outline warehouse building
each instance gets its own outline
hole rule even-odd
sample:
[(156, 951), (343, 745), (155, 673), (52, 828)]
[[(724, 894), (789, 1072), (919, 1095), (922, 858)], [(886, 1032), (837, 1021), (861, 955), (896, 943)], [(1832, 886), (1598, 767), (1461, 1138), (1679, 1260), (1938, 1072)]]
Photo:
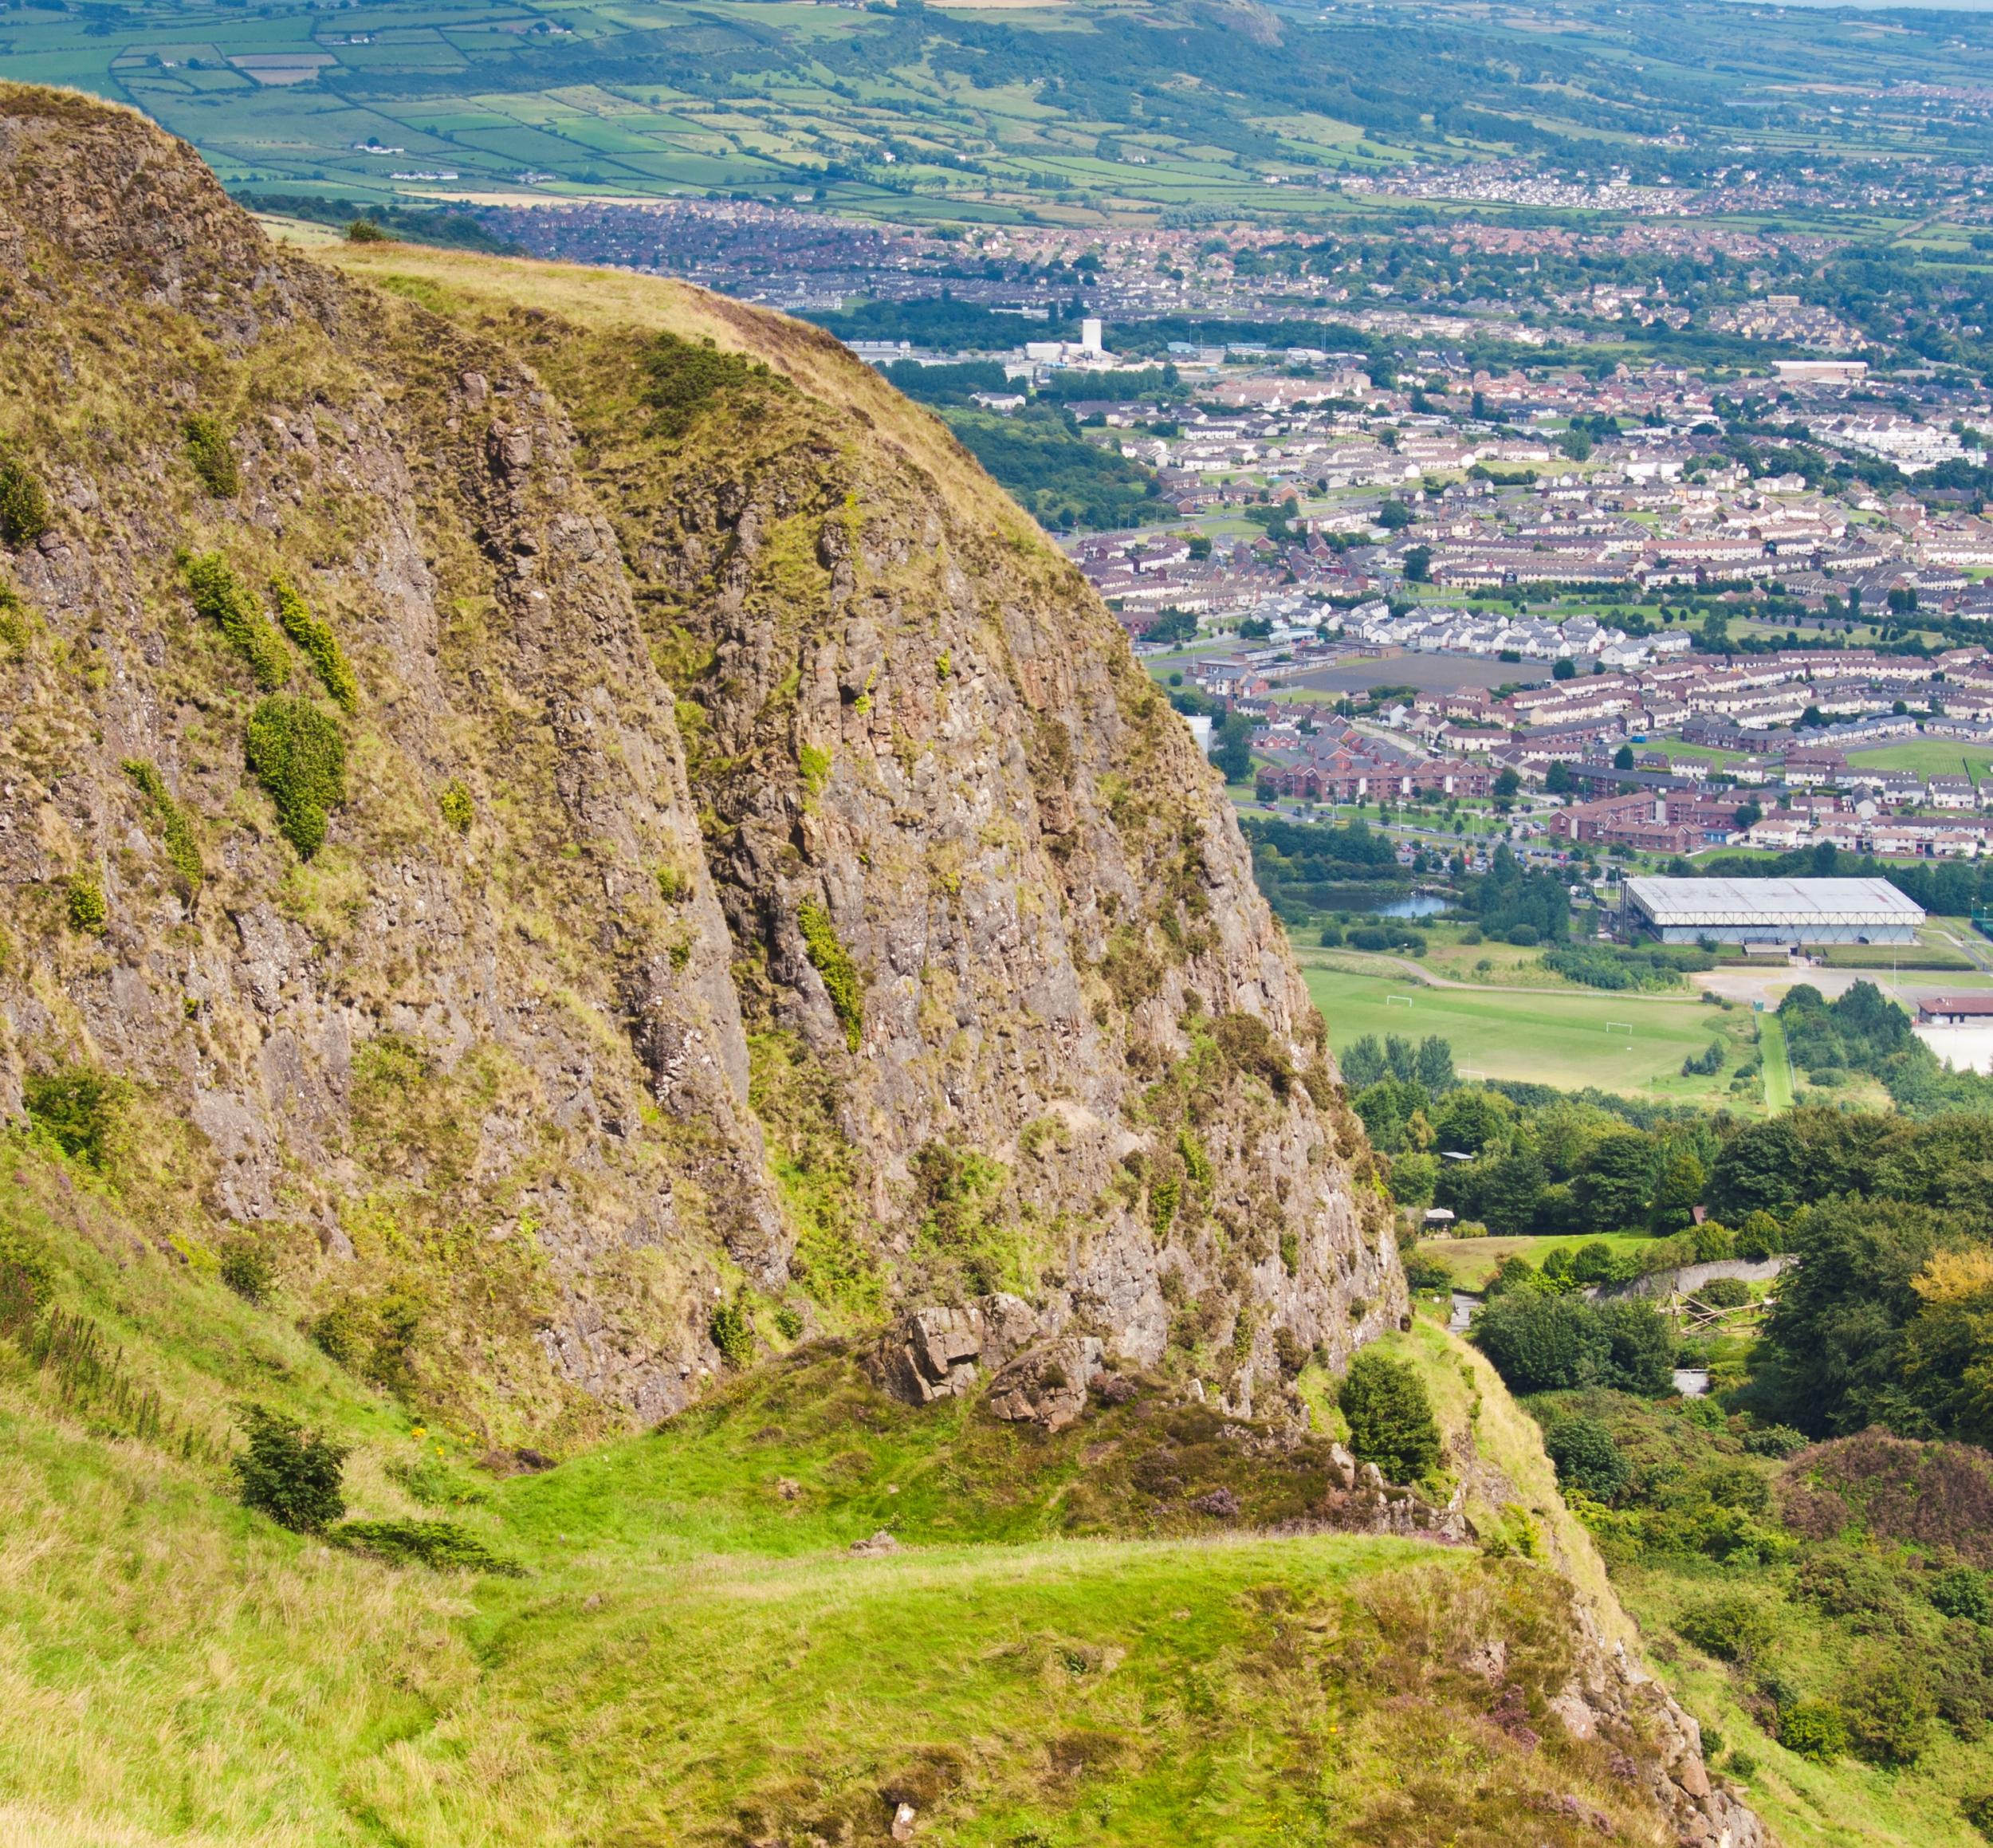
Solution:
[(1622, 904), (1622, 934), (1629, 939), (1644, 934), (1668, 943), (1693, 944), (1700, 940), (1743, 945), (1912, 944), (1926, 913), (1886, 879), (1730, 879), (1641, 877), (1625, 882)]

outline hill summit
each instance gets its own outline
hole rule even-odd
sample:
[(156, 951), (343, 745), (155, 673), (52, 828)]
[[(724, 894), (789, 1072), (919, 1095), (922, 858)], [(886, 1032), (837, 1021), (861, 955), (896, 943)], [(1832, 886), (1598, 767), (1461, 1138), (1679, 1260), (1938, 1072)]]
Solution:
[(1333, 1364), (1401, 1314), (1404, 1287), (1366, 1148), (1217, 780), (1083, 582), (945, 434), (820, 333), (682, 287), (547, 266), (466, 265), (439, 280), (381, 252), (371, 286), (271, 243), (189, 151), (128, 113), (49, 91), (0, 90), (0, 310), (15, 359), (0, 387), (9, 502), (0, 858), (14, 940), (0, 981), (0, 1109), (89, 1117), (76, 1134), (124, 1138), (155, 1193), (156, 1236), (198, 1264), (246, 1244), (356, 1362), (489, 1441), (554, 1442), (681, 1408), (725, 1369), (809, 1335), (1003, 1298), (1001, 1354), (1077, 1342), (1103, 1365), (1175, 1366), (1245, 1413), (1316, 1351)]

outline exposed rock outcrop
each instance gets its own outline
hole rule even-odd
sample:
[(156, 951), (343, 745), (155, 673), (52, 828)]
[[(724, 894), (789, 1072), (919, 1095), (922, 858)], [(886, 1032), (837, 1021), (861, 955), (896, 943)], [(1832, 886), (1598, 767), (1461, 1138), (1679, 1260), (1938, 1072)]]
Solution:
[(1772, 1840), (1759, 1818), (1728, 1785), (1711, 1778), (1704, 1756), (1700, 1725), (1661, 1684), (1633, 1661), (1622, 1642), (1606, 1643), (1589, 1611), (1579, 1602), (1573, 1606), (1582, 1643), (1572, 1680), (1550, 1705), (1574, 1737), (1586, 1740), (1614, 1726), (1636, 1733), (1649, 1744), (1637, 1762), (1628, 1760), (1628, 1772), (1641, 1779), (1675, 1830), (1682, 1848), (1769, 1848)]
[[(535, 269), (529, 309), (508, 265), (478, 259), (437, 284), (404, 252), (385, 293), (270, 243), (187, 150), (126, 112), (53, 92), (0, 87), (0, 301), (7, 459), (45, 493), (46, 520), (0, 555), (10, 604), (0, 652), (0, 885), (16, 946), (0, 966), (0, 1111), (18, 1112), (29, 1079), (71, 1066), (113, 1077), (163, 1229), (190, 1248), (254, 1237), (309, 1316), (346, 1318), (352, 1361), (498, 1444), (675, 1410), (759, 1333), (880, 1320), (896, 1304), (1020, 1301), (1040, 1340), (1093, 1342), (1108, 1362), (1193, 1370), (1245, 1410), (1298, 1347), (1337, 1362), (1401, 1311), (1404, 1286), (1368, 1152), (1217, 781), (1083, 583), (934, 424), (822, 335), (686, 289)], [(249, 720), (269, 694), (313, 707), (344, 745), (344, 782), (313, 858), (245, 755)], [(233, 619), (195, 602), (187, 557), (218, 559), (242, 600)], [(931, 1397), (969, 1357), (922, 1347), (902, 1382)], [(277, 590), (281, 578), (351, 667), (345, 693)], [(70, 902), (101, 891), (101, 930)]]

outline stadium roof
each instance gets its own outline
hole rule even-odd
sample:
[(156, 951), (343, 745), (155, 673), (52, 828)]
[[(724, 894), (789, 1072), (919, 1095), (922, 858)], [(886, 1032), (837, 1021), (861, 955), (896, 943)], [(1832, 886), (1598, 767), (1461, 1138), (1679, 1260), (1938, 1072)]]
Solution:
[(1684, 927), (1778, 922), (1802, 925), (1917, 924), (1925, 918), (1923, 910), (1885, 879), (1733, 879), (1639, 877), (1625, 881), (1626, 891), (1657, 926)]

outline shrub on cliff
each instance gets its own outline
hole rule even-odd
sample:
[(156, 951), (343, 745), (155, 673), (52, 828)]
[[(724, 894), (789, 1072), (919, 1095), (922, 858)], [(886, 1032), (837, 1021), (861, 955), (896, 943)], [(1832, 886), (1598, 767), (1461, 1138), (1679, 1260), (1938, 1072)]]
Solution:
[(822, 980), (829, 1002), (843, 1026), (849, 1049), (855, 1053), (860, 1044), (863, 1021), (863, 990), (858, 970), (839, 938), (827, 910), (817, 902), (804, 900), (798, 908), (798, 925), (804, 941), (807, 956)]
[(34, 1128), (51, 1138), (66, 1155), (101, 1170), (108, 1157), (118, 1098), (117, 1082), (81, 1066), (65, 1065), (48, 1071), (30, 1071), (23, 1079), (23, 1098), (29, 1119)]
[(155, 765), (147, 759), (124, 759), (121, 766), (126, 775), (148, 801), (157, 821), (167, 857), (183, 888), (183, 895), (191, 899), (198, 891), (205, 874), (198, 839), (191, 821), (172, 796)]
[(710, 339), (696, 343), (660, 333), (647, 359), (651, 382), (646, 397), (655, 411), (654, 430), (673, 439), (685, 435), (702, 411), (725, 390), (753, 383), (773, 386), (781, 383), (765, 364), (717, 348)]
[(323, 843), (330, 812), (344, 801), (344, 743), (336, 724), (305, 699), (273, 696), (261, 702), (250, 720), (246, 743), (247, 765), (275, 803), (281, 830), (302, 859), (310, 859)]
[(1389, 1480), (1401, 1483), (1417, 1481), (1436, 1467), (1441, 1458), (1441, 1439), (1424, 1384), (1412, 1366), (1370, 1347), (1357, 1353), (1341, 1386), (1338, 1402), (1350, 1429), (1351, 1452), (1361, 1461), (1374, 1463)]
[(0, 446), (0, 540), (10, 549), (18, 550), (36, 543), (49, 529), (53, 521), (46, 494), (38, 478), (20, 458), (6, 448)]
[(265, 1303), (275, 1281), (275, 1268), (269, 1253), (261, 1246), (246, 1239), (230, 1241), (223, 1248), (219, 1260), (218, 1273), (223, 1284), (246, 1301), (259, 1305)]
[(239, 490), (241, 478), (227, 431), (219, 420), (208, 414), (196, 414), (186, 419), (182, 430), (187, 451), (196, 474), (210, 493), (218, 498), (232, 498)]
[(737, 1303), (729, 1303), (715, 1308), (710, 1319), (709, 1334), (713, 1345), (729, 1364), (743, 1370), (752, 1363), (755, 1350), (754, 1332), (745, 1307)]
[(332, 628), (311, 610), (303, 597), (285, 576), (278, 574), (271, 580), (271, 591), (282, 627), (309, 659), (326, 690), (344, 712), (352, 714), (357, 706), (358, 690), (356, 677)]
[(438, 800), (440, 811), (446, 822), (459, 834), (467, 834), (474, 823), (476, 813), (474, 800), (468, 787), (459, 779), (453, 779), (446, 787)]
[(101, 883), (94, 871), (85, 869), (69, 875), (66, 883), (66, 913), (70, 928), (81, 935), (102, 935), (108, 926), (108, 902)]
[(182, 568), (197, 612), (215, 623), (248, 664), (259, 688), (269, 691), (283, 684), (290, 673), (290, 661), (281, 638), (265, 617), (253, 596), (219, 552), (185, 557)]

